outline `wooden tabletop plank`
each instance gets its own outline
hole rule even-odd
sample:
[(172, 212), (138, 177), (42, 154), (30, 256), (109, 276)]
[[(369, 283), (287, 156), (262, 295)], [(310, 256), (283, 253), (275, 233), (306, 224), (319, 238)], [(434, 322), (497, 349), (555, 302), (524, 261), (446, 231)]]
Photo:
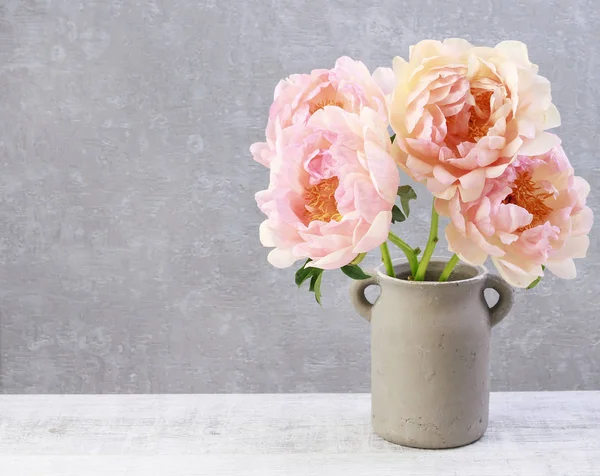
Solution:
[(296, 475), (327, 471), (329, 475), (388, 474), (392, 470), (412, 475), (544, 475), (600, 476), (600, 392), (527, 392), (492, 394), (489, 431), (478, 443), (456, 450), (428, 451), (405, 448), (387, 443), (373, 434), (370, 424), (370, 396), (366, 394), (186, 395), (108, 395), (0, 396), (0, 468), (18, 468), (20, 475), (68, 474), (178, 474), (275, 474)]

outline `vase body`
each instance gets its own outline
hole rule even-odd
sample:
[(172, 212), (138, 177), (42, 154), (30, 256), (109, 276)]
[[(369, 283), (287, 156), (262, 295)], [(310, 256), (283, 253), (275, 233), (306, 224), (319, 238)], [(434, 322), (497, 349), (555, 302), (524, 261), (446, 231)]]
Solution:
[[(370, 280), (354, 283), (354, 300), (359, 312), (371, 322), (371, 359), (372, 422), (374, 430), (379, 436), (393, 443), (422, 448), (448, 448), (466, 445), (477, 440), (485, 433), (488, 422), (489, 396), (489, 354), (491, 327), (505, 316), (512, 303), (512, 289), (498, 278), (488, 274), (485, 268), (458, 264), (449, 282), (414, 282), (401, 278), (409, 274), (408, 264), (395, 261), (396, 278), (391, 278), (379, 272)], [(373, 283), (382, 287), (380, 296), (372, 306), (364, 297), (364, 289)], [(482, 294), (485, 288), (496, 288), (500, 297), (498, 302), (491, 310)], [(427, 278), (435, 279), (446, 265), (443, 261), (431, 261)]]

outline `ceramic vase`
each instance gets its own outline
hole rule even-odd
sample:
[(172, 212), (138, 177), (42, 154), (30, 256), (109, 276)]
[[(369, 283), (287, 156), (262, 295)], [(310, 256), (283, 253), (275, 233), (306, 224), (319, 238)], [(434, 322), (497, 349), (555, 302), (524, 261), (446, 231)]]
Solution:
[[(372, 424), (375, 432), (384, 439), (397, 444), (421, 448), (438, 449), (462, 446), (476, 441), (485, 433), (488, 423), (490, 377), (489, 372), (490, 339), (491, 329), (503, 319), (510, 310), (513, 300), (512, 288), (499, 277), (489, 274), (485, 268), (458, 263), (448, 282), (436, 282), (447, 260), (433, 259), (429, 266), (425, 282), (408, 281), (409, 265), (401, 260), (394, 262), (396, 278), (387, 276), (383, 267), (379, 268), (370, 279), (352, 282), (351, 297), (356, 310), (371, 323), (371, 358)], [(486, 288), (495, 289), (499, 295), (498, 302), (490, 309), (483, 295)], [(372, 305), (365, 296), (365, 289), (370, 286), (380, 286), (381, 294)]]

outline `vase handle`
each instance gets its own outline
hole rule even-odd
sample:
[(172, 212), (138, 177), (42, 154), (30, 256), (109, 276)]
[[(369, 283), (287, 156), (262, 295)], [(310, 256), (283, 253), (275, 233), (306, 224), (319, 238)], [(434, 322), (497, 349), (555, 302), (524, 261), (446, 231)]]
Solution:
[(352, 303), (357, 312), (370, 323), (373, 304), (367, 299), (364, 293), (367, 287), (374, 285), (378, 285), (378, 280), (376, 276), (371, 276), (370, 278), (362, 280), (353, 280), (350, 286), (350, 295)]
[[(513, 288), (501, 278), (495, 275), (489, 274), (486, 278), (484, 289), (490, 288), (495, 290), (499, 295), (498, 302), (493, 307), (489, 308), (490, 325), (493, 327), (497, 324), (508, 314), (512, 307), (514, 302), (513, 295)], [(487, 304), (484, 297), (484, 302)]]

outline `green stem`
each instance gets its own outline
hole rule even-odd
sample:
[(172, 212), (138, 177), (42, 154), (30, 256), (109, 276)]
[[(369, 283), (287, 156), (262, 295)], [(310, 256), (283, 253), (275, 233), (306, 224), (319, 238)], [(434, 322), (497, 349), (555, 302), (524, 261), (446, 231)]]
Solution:
[(382, 260), (385, 266), (387, 275), (391, 277), (395, 277), (395, 274), (392, 262), (387, 244), (387, 242), (383, 242), (380, 247), (382, 256)]
[(459, 261), (459, 258), (457, 254), (454, 254), (450, 259), (443, 270), (440, 276), (439, 281), (440, 282), (446, 282), (448, 279), (454, 268)]
[(354, 265), (358, 265), (359, 264), (363, 261), (367, 254), (368, 253), (360, 253), (350, 264)]
[(416, 273), (418, 265), (418, 260), (416, 250), (414, 250), (405, 242), (400, 238), (393, 233), (391, 231), (388, 236), (389, 240), (403, 251), (406, 256), (408, 260), (411, 271), (411, 275), (414, 276)]
[(415, 281), (424, 281), (427, 269), (437, 243), (439, 241), (438, 234), (438, 228), (439, 216), (435, 209), (435, 198), (432, 207), (430, 232), (428, 241), (424, 252), (415, 275)]

